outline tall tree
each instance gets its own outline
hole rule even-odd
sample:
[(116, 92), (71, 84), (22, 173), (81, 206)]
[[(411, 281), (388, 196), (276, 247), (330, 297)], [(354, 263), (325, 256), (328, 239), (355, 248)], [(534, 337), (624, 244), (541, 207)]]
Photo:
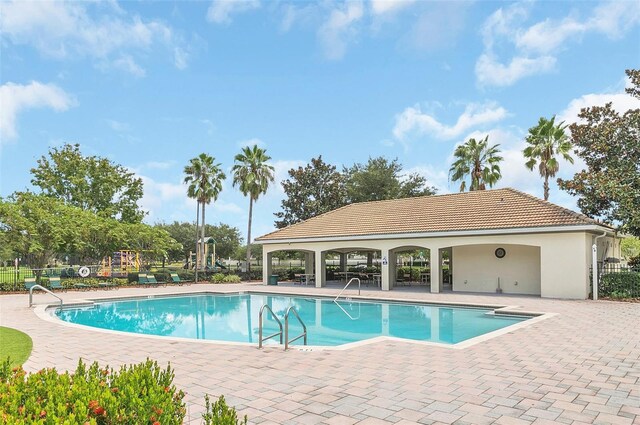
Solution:
[[(180, 244), (168, 252), (170, 261), (189, 261), (189, 255), (193, 250), (193, 238), (196, 231), (196, 223), (182, 222), (175, 221), (169, 224), (161, 223), (155, 224), (154, 227), (164, 230), (174, 239)], [(222, 223), (215, 225), (206, 225), (205, 233), (216, 240), (216, 253), (222, 257), (228, 257), (234, 255), (237, 249), (240, 247), (242, 240), (239, 229)]]
[(449, 171), (451, 181), (460, 181), (460, 192), (466, 191), (467, 185), (467, 178), (470, 178), (469, 191), (485, 190), (487, 185), (491, 188), (501, 177), (501, 173), (499, 164), (503, 159), (500, 155), (499, 144), (488, 146), (488, 135), (483, 139), (478, 141), (474, 138), (470, 138), (466, 143), (459, 146), (455, 149), (454, 154), (455, 159)]
[(143, 223), (124, 223), (112, 218), (104, 217), (78, 207), (69, 205), (54, 197), (26, 192), (14, 194), (6, 200), (0, 201), (0, 232), (14, 251), (21, 254), (32, 268), (41, 269), (55, 256), (73, 255), (85, 264), (92, 264), (117, 250), (126, 249), (145, 251), (147, 255), (162, 256), (177, 244), (164, 230), (153, 228)]
[(250, 270), (251, 248), (251, 233), (253, 204), (261, 195), (266, 193), (270, 183), (274, 181), (274, 174), (275, 170), (272, 165), (266, 163), (272, 158), (267, 155), (265, 150), (255, 145), (252, 147), (244, 147), (240, 153), (236, 155), (234, 159), (235, 163), (232, 169), (233, 173), (233, 185), (238, 186), (241, 192), (250, 198), (247, 237), (247, 242), (246, 259), (248, 270)]
[[(583, 121), (570, 125), (571, 137), (578, 156), (584, 160), (587, 168), (575, 174), (570, 180), (557, 179), (560, 188), (578, 197), (578, 205), (583, 213), (594, 218), (599, 218), (612, 223), (619, 223), (624, 231), (640, 237), (640, 109), (629, 109), (623, 115), (614, 110), (610, 102), (603, 106), (594, 106), (582, 109), (579, 116)], [(626, 89), (627, 93), (636, 98), (640, 98), (640, 70), (626, 70), (632, 86)]]
[(397, 158), (391, 161), (384, 157), (370, 158), (366, 164), (355, 163), (352, 167), (343, 169), (346, 177), (346, 191), (349, 202), (358, 202), (384, 200), (429, 195), (434, 195), (435, 188), (427, 186), (426, 178), (414, 173), (406, 175), (401, 174), (403, 169)]
[(287, 197), (282, 201), (282, 211), (273, 214), (280, 219), (275, 222), (277, 228), (282, 228), (343, 206), (347, 203), (344, 176), (332, 165), (325, 163), (321, 156), (314, 158), (304, 167), (288, 170), (289, 178), (281, 183)]
[(47, 156), (42, 156), (37, 162), (37, 167), (30, 169), (33, 176), (31, 183), (41, 188), (44, 194), (57, 198), (70, 205), (76, 206), (96, 213), (102, 216), (114, 218), (124, 222), (135, 223), (140, 222), (146, 214), (138, 205), (138, 201), (143, 197), (143, 185), (142, 180), (122, 166), (114, 163), (107, 159), (96, 156), (84, 156), (81, 152), (78, 144), (66, 144), (59, 148), (51, 148)]
[(189, 163), (184, 169), (185, 176), (184, 183), (188, 185), (187, 193), (189, 197), (197, 200), (201, 207), (200, 239), (201, 241), (199, 248), (200, 253), (196, 255), (196, 268), (202, 268), (205, 263), (204, 259), (205, 245), (204, 241), (205, 237), (205, 208), (212, 200), (216, 201), (222, 189), (222, 183), (226, 177), (220, 167), (221, 164), (215, 164), (215, 158), (202, 152), (198, 157), (192, 158)]
[(570, 163), (574, 162), (570, 154), (572, 147), (571, 142), (565, 132), (567, 126), (562, 122), (558, 124), (555, 123), (555, 115), (549, 120), (541, 116), (537, 125), (529, 129), (528, 135), (526, 138), (527, 147), (523, 150), (524, 157), (529, 160), (525, 164), (529, 170), (533, 170), (537, 163), (540, 176), (544, 179), (544, 199), (548, 201), (549, 195), (549, 178), (554, 177), (559, 170), (559, 162), (557, 156), (560, 156)]

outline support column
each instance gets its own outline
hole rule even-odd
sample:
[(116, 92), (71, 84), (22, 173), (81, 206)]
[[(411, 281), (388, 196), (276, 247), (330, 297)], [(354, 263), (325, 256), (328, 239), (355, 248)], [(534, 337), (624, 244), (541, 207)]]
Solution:
[(322, 287), (326, 286), (326, 262), (325, 257), (326, 251), (315, 251), (315, 277), (316, 287)]
[(341, 253), (339, 254), (340, 262), (340, 271), (345, 272), (347, 271), (347, 254), (345, 253)]
[(305, 274), (313, 274), (314, 272), (314, 253), (312, 252), (305, 252)]
[(263, 244), (263, 284), (266, 285), (268, 284), (269, 277), (272, 273), (272, 256), (273, 258), (272, 252), (266, 253), (266, 248)]
[(389, 289), (393, 289), (396, 285), (397, 281), (398, 258), (398, 254), (395, 252), (390, 252), (389, 259), (389, 278), (390, 276), (389, 285)]
[(396, 281), (396, 260), (397, 256), (394, 252), (387, 249), (383, 249), (381, 253), (382, 255), (382, 290), (387, 291), (391, 289), (394, 285)]
[(391, 257), (390, 259), (392, 253), (387, 249), (381, 249), (381, 273), (382, 277), (381, 288), (384, 291), (388, 291), (391, 286), (391, 274), (390, 270), (396, 268), (392, 266)]
[(441, 256), (439, 248), (430, 248), (430, 268), (431, 290), (432, 293), (439, 293), (441, 289)]

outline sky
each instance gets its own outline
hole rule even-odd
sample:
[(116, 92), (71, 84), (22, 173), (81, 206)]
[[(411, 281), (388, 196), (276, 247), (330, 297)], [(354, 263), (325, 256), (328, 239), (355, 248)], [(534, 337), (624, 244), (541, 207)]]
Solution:
[[(312, 1), (244, 0), (115, 2), (0, 1), (0, 197), (31, 187), (29, 171), (50, 148), (78, 142), (84, 155), (100, 155), (127, 167), (144, 181), (143, 205), (148, 223), (195, 220), (195, 202), (187, 198), (183, 170), (190, 159), (203, 152), (214, 156), (228, 175), (219, 198), (207, 208), (207, 222), (234, 225), (246, 236), (249, 202), (231, 183), (233, 159), (243, 146), (257, 144), (266, 150), (276, 171), (276, 181), (254, 207), (253, 237), (274, 230), (274, 215), (285, 195), (280, 184), (290, 170), (318, 156), (340, 168), (378, 156), (399, 160), (406, 172), (420, 173), (441, 193), (457, 192), (458, 186), (447, 178), (455, 145), (486, 136), (503, 151), (502, 178), (495, 187), (512, 187), (542, 197), (542, 179), (525, 167), (522, 152), (527, 131), (543, 116), (574, 123), (581, 108), (611, 102), (618, 111), (640, 107), (640, 102), (625, 94), (625, 69), (640, 67), (640, 1), (526, 1), (518, 2), (397, 0)], [(552, 182), (551, 202), (576, 210), (576, 201)], [(561, 163), (559, 177), (570, 177), (584, 166), (578, 158), (574, 164)]]

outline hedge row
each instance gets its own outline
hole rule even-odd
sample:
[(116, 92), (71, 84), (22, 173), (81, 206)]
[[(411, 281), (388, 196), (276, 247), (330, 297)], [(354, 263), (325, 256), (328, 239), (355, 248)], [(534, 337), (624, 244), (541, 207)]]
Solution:
[[(170, 366), (165, 369), (160, 368), (156, 362), (151, 360), (136, 365), (124, 366), (118, 371), (108, 367), (102, 368), (96, 362), (89, 366), (80, 361), (74, 373), (59, 373), (54, 369), (45, 369), (28, 375), (21, 367), (11, 369), (9, 358), (0, 365), (0, 422), (9, 425), (36, 424), (98, 425), (132, 424), (167, 425), (182, 425), (186, 412), (184, 393), (173, 385), (174, 373)], [(246, 415), (240, 422), (234, 408), (227, 406), (222, 395), (212, 406), (207, 395), (205, 401), (206, 409), (202, 416), (206, 425), (234, 425), (247, 423)]]

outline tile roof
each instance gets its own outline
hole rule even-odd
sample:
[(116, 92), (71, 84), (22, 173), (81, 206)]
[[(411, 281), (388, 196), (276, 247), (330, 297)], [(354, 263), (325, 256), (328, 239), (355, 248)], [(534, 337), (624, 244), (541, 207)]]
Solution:
[(275, 241), (285, 239), (322, 238), (439, 232), (454, 231), (529, 228), (603, 224), (588, 217), (522, 192), (509, 188), (492, 190), (358, 203), (348, 205), (307, 220), (259, 237), (256, 241)]

